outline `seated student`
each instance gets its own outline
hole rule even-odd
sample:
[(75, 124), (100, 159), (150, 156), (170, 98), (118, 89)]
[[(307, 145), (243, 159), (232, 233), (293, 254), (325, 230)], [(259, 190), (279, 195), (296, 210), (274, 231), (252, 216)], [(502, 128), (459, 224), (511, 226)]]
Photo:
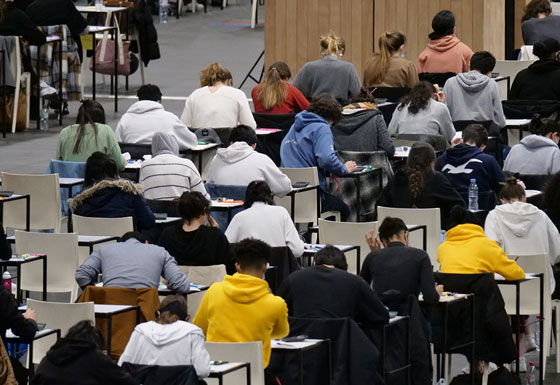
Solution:
[(296, 113), (307, 109), (310, 103), (305, 97), (300, 90), (290, 84), (291, 72), (289, 66), (283, 62), (275, 62), (270, 66), (261, 83), (254, 87), (251, 93), (253, 101), (254, 109), (256, 113), (282, 114), (287, 114)]
[(65, 161), (84, 162), (95, 152), (101, 152), (111, 157), (116, 164), (118, 170), (123, 170), (127, 164), (121, 153), (121, 150), (111, 127), (105, 124), (105, 114), (102, 105), (96, 101), (91, 100), (87, 100), (82, 102), (76, 118), (76, 124), (68, 126), (61, 131), (59, 135), (57, 148), (56, 159)]
[(451, 208), (455, 205), (465, 206), (465, 202), (453, 187), (447, 178), (439, 172), (434, 171), (435, 151), (428, 143), (415, 143), (410, 150), (406, 168), (398, 170), (393, 178), (383, 190), (381, 195), (377, 202), (377, 206), (408, 208), (440, 208), (442, 229), (448, 229), (448, 215)]
[(416, 65), (412, 62), (404, 58), (404, 53), (406, 41), (406, 37), (403, 33), (395, 31), (396, 32), (385, 32), (380, 35), (378, 41), (379, 53), (374, 53), (371, 58), (366, 61), (364, 70), (363, 85), (368, 88), (375, 87), (404, 87), (411, 88), (418, 83), (418, 75)]
[(210, 203), (200, 192), (190, 191), (182, 194), (178, 201), (178, 207), (182, 220), (182, 224), (166, 227), (159, 237), (159, 245), (165, 248), (176, 260), (179, 265), (202, 266), (224, 264), (229, 274), (235, 273), (234, 261), (227, 238), (221, 230), (217, 228), (217, 224), (209, 214)]
[(455, 18), (452, 12), (447, 10), (442, 10), (435, 15), (432, 21), (432, 27), (433, 31), (429, 36), (430, 41), (427, 47), (423, 50), (419, 56), (417, 65), (418, 69), (418, 73), (444, 73), (451, 72), (456, 74), (469, 71), (469, 64), (473, 51), (466, 45), (459, 40), (456, 35), (456, 29)]
[(560, 172), (551, 176), (547, 181), (544, 186), (543, 191), (543, 200), (545, 208), (545, 212), (560, 231)]
[(166, 296), (160, 304), (156, 312), (156, 319), (136, 326), (125, 349), (118, 362), (121, 367), (124, 362), (134, 364), (168, 366), (193, 365), (199, 378), (209, 377), (210, 369), (210, 357), (205, 346), (205, 338), (201, 329), (188, 322), (189, 318), (186, 298), (181, 295)]
[(191, 160), (179, 156), (179, 146), (175, 136), (162, 132), (156, 132), (151, 140), (152, 152), (152, 158), (143, 162), (140, 169), (139, 177), (139, 181), (142, 185), (145, 199), (165, 200), (169, 200), (177, 198), (185, 191), (197, 191), (205, 196), (205, 198), (210, 199), (198, 170)]
[(393, 156), (395, 151), (395, 147), (389, 134), (387, 128), (383, 115), (377, 108), (375, 104), (375, 99), (366, 88), (362, 88), (359, 95), (352, 99), (351, 104), (344, 106), (342, 112), (342, 118), (337, 124), (332, 127), (335, 149), (339, 151), (357, 151), (362, 152), (385, 151), (389, 157)]
[(113, 159), (100, 152), (95, 152), (87, 159), (85, 168), (84, 189), (81, 193), (69, 200), (69, 207), (74, 214), (90, 217), (115, 218), (132, 216), (141, 229), (147, 229), (155, 225), (155, 218), (142, 194), (141, 186), (125, 179), (118, 179), (117, 167)]
[(445, 84), (443, 91), (445, 95), (445, 102), (448, 107), (453, 121), (491, 121), (494, 127), (498, 129), (505, 127), (506, 121), (503, 110), (499, 88), (495, 80), (491, 78), (496, 62), (495, 58), (490, 52), (484, 51), (478, 51), (471, 56), (470, 65), (470, 72), (462, 73), (449, 79)]
[(137, 385), (137, 382), (115, 363), (102, 351), (104, 344), (104, 337), (99, 329), (95, 327), (91, 321), (84, 320), (71, 327), (65, 337), (57, 341), (49, 350), (39, 365), (30, 383), (32, 385), (74, 385), (78, 383), (83, 385), (96, 384), (110, 384)]
[(75, 275), (78, 285), (83, 288), (96, 283), (98, 274), (102, 274), (104, 287), (120, 287), (134, 289), (148, 287), (159, 287), (160, 275), (165, 279), (170, 290), (181, 293), (187, 293), (190, 289), (189, 279), (177, 266), (176, 260), (162, 247), (149, 244), (144, 236), (137, 232), (127, 232), (115, 243), (102, 245), (91, 254), (78, 268)]
[(69, 0), (15, 0), (16, 6), (25, 12), (33, 22), (40, 26), (66, 25), (75, 41), (78, 42), (80, 38), (79, 36), (88, 32), (88, 22), (77, 9), (73, 1)]
[(12, 256), (12, 250), (9, 242), (7, 241), (3, 226), (0, 222), (0, 260), (7, 260), (11, 258)]
[[(492, 191), (498, 196), (505, 178), (499, 165), (494, 157), (481, 151), (486, 147), (488, 140), (488, 135), (485, 127), (479, 124), (471, 124), (462, 131), (462, 142), (446, 150), (444, 154), (437, 158), (435, 165), (435, 169), (445, 175), (459, 194), (468, 202), (468, 191), (471, 179), (475, 179), (479, 190), (479, 194), (484, 194)], [(479, 204), (482, 202), (479, 198)]]
[(341, 120), (341, 109), (339, 103), (331, 96), (327, 94), (322, 94), (313, 99), (307, 111), (303, 111), (296, 116), (295, 122), (283, 140), (280, 149), (281, 163), (282, 167), (298, 168), (313, 167), (318, 167), (322, 212), (334, 210), (340, 212), (342, 221), (346, 221), (350, 213), (349, 207), (340, 199), (328, 193), (327, 178), (328, 173), (338, 176), (343, 176), (356, 170), (357, 166), (354, 161), (341, 162), (334, 152), (332, 126)]
[(186, 126), (190, 128), (229, 128), (244, 125), (256, 130), (256, 123), (254, 119), (246, 96), (244, 92), (238, 89), (232, 87), (232, 76), (230, 72), (219, 63), (213, 63), (200, 72), (200, 88), (191, 93), (185, 102), (185, 106), (181, 116), (181, 119)]
[(202, 329), (208, 342), (245, 342), (262, 341), (264, 367), (268, 367), (271, 351), (271, 339), (279, 339), (289, 335), (288, 313), (287, 306), (283, 299), (271, 293), (267, 282), (262, 278), (266, 272), (268, 260), (270, 256), (270, 246), (260, 240), (246, 239), (238, 243), (235, 248), (235, 254), (237, 261), (235, 265), (237, 273), (231, 276), (226, 276), (222, 282), (215, 283), (206, 291), (193, 322)]
[(279, 196), (283, 196), (289, 193), (292, 188), (291, 180), (284, 174), (280, 170), (268, 156), (255, 151), (257, 141), (257, 137), (254, 130), (245, 126), (238, 126), (232, 130), (229, 141), (230, 143), (229, 147), (218, 149), (216, 154), (212, 161), (208, 170), (207, 182), (223, 185), (241, 185), (245, 186), (254, 180), (265, 180), (275, 195)]
[(279, 206), (275, 206), (272, 191), (265, 181), (253, 181), (248, 186), (246, 191), (244, 204), (245, 210), (234, 216), (225, 233), (229, 242), (235, 243), (247, 238), (251, 238), (258, 239), (268, 244), (272, 247), (289, 247), (295, 257), (301, 257), (304, 251), (304, 245), (287, 210), (283, 207)]
[(456, 133), (448, 108), (443, 102), (440, 95), (431, 83), (424, 81), (420, 81), (417, 85), (413, 87), (408, 95), (403, 98), (394, 112), (388, 128), (389, 133), (393, 138), (401, 134), (418, 134), (441, 135), (449, 142), (452, 140)]
[(522, 175), (551, 175), (560, 171), (560, 149), (557, 147), (560, 140), (560, 125), (556, 120), (548, 118), (541, 119), (539, 115), (535, 115), (531, 121), (529, 128), (532, 134), (523, 138), (520, 142), (512, 147), (504, 163), (504, 172), (513, 174), (518, 173)]
[(560, 16), (556, 15), (552, 15), (552, 10), (550, 0), (531, 0), (525, 7), (525, 11), (521, 20), (522, 22), (521, 28), (523, 39), (525, 45), (533, 45), (545, 38), (552, 38), (560, 41)]
[(11, 1), (7, 0), (0, 0), (0, 35), (5, 36), (20, 36), (31, 45), (43, 45), (46, 41), (46, 36), (39, 28), (29, 17), (23, 10), (18, 9), (16, 5)]
[(370, 284), (383, 302), (389, 309), (397, 311), (401, 303), (407, 299), (409, 295), (417, 296), (422, 292), (425, 304), (434, 305), (439, 302), (439, 297), (443, 292), (443, 285), (436, 286), (430, 259), (425, 251), (408, 246), (408, 229), (405, 223), (399, 218), (385, 217), (378, 230), (378, 234), (373, 239), (373, 231), (367, 234), (366, 239), (372, 251), (364, 261), (360, 274), (366, 283)]

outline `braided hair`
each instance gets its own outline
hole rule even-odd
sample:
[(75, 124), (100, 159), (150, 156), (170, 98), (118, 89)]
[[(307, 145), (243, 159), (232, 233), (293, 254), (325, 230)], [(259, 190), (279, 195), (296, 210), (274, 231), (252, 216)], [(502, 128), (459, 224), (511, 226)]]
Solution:
[(433, 163), (435, 160), (435, 152), (432, 146), (426, 143), (418, 142), (413, 145), (409, 153), (408, 161), (409, 173), (408, 177), (409, 191), (412, 201), (413, 208), (416, 208), (418, 199), (424, 188), (425, 177), (433, 168)]

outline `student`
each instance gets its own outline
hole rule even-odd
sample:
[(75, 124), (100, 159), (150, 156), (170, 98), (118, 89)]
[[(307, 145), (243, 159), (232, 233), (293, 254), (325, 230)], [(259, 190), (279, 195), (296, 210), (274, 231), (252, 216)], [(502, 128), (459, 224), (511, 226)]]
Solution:
[(553, 38), (560, 42), (560, 16), (556, 15), (552, 15), (552, 10), (550, 0), (532, 0), (526, 5), (524, 14), (521, 20), (522, 24), (521, 27), (523, 39), (525, 45), (533, 45), (545, 38)]
[(213, 218), (209, 215), (210, 203), (199, 191), (189, 191), (182, 194), (178, 201), (178, 207), (182, 220), (181, 224), (167, 227), (162, 231), (159, 241), (159, 245), (165, 248), (177, 261), (178, 265), (197, 266), (203, 266), (224, 264), (229, 274), (235, 273), (234, 261), (227, 238), (219, 228)]
[(322, 212), (334, 210), (340, 212), (342, 221), (346, 221), (350, 213), (350, 209), (343, 201), (327, 192), (327, 172), (336, 176), (343, 176), (356, 170), (357, 166), (355, 162), (349, 161), (342, 163), (335, 154), (333, 144), (333, 135), (331, 129), (341, 118), (341, 108), (337, 101), (331, 96), (327, 94), (322, 94), (312, 100), (308, 110), (300, 113), (296, 116), (295, 122), (283, 140), (280, 149), (281, 163), (282, 167), (298, 168), (313, 167), (318, 167)]
[(190, 94), (185, 103), (185, 107), (180, 118), (187, 127), (196, 129), (203, 128), (230, 128), (244, 125), (256, 130), (256, 123), (254, 119), (246, 96), (244, 92), (232, 87), (232, 76), (230, 72), (219, 63), (213, 63), (200, 72), (200, 88)]
[(197, 191), (204, 195), (206, 199), (210, 199), (198, 170), (191, 160), (179, 156), (179, 145), (175, 136), (162, 132), (156, 132), (153, 137), (151, 142), (152, 150), (152, 158), (143, 162), (140, 169), (139, 177), (139, 181), (142, 185), (145, 199), (165, 200), (169, 200), (177, 198), (185, 191)]
[(65, 161), (84, 162), (95, 152), (101, 152), (111, 157), (116, 164), (118, 170), (124, 170), (126, 162), (121, 153), (121, 150), (111, 127), (105, 124), (105, 115), (104, 110), (101, 104), (92, 100), (85, 100), (80, 107), (76, 119), (76, 124), (68, 126), (61, 131), (59, 135), (57, 148), (56, 159)]
[(216, 155), (212, 160), (208, 171), (207, 182), (223, 185), (228, 185), (245, 186), (254, 180), (265, 180), (270, 187), (273, 193), (278, 196), (284, 196), (292, 190), (292, 185), (290, 179), (284, 174), (280, 170), (268, 156), (255, 151), (257, 143), (257, 137), (254, 129), (244, 126), (238, 126), (232, 130), (229, 141), (230, 143), (229, 147), (218, 149)]
[(385, 32), (380, 35), (378, 41), (379, 52), (374, 54), (365, 64), (363, 83), (365, 87), (404, 87), (411, 88), (418, 83), (418, 75), (416, 65), (412, 62), (404, 58), (404, 53), (406, 41), (406, 37), (403, 33), (395, 31), (396, 32)]
[(120, 143), (135, 144), (141, 144), (146, 145), (151, 143), (153, 135), (157, 132), (166, 133), (175, 136), (179, 146), (179, 150), (191, 149), (197, 146), (197, 139), (195, 134), (189, 130), (181, 120), (171, 112), (166, 111), (161, 103), (162, 93), (157, 85), (147, 84), (140, 87), (137, 92), (138, 101), (133, 104), (120, 119), (115, 132), (117, 139)]
[(43, 45), (46, 41), (46, 36), (24, 11), (18, 9), (12, 1), (0, 0), (0, 35), (5, 36), (20, 36), (31, 45)]
[(147, 365), (169, 366), (192, 365), (200, 379), (208, 377), (210, 370), (210, 357), (205, 346), (205, 338), (201, 329), (188, 322), (189, 318), (186, 298), (181, 295), (169, 295), (163, 300), (156, 311), (156, 319), (136, 326), (125, 349), (118, 362), (120, 366), (124, 363)]
[(517, 173), (523, 175), (551, 175), (560, 171), (560, 150), (558, 147), (560, 131), (560, 125), (556, 120), (548, 118), (541, 119), (539, 115), (535, 115), (531, 121), (529, 129), (532, 134), (523, 138), (518, 144), (514, 145), (505, 160), (504, 165), (504, 172), (513, 174)]
[(45, 26), (66, 25), (71, 33), (73, 39), (79, 44), (80, 35), (88, 33), (88, 22), (82, 15), (71, 0), (15, 0), (16, 5), (28, 15), (33, 22), (40, 26)]
[(479, 122), (490, 121), (497, 130), (505, 127), (506, 121), (503, 110), (499, 88), (495, 80), (491, 78), (496, 63), (496, 59), (490, 52), (484, 51), (478, 51), (471, 56), (470, 67), (470, 72), (462, 73), (449, 79), (445, 84), (443, 91), (445, 95), (445, 102), (449, 109), (450, 114), (453, 121), (475, 121)]
[(237, 273), (231, 276), (226, 276), (222, 282), (214, 283), (205, 293), (193, 323), (201, 328), (209, 342), (244, 342), (263, 341), (263, 363), (265, 368), (269, 365), (271, 350), (271, 339), (279, 339), (289, 335), (288, 312), (287, 306), (282, 298), (272, 294), (267, 282), (262, 278), (266, 271), (270, 253), (270, 246), (260, 240), (246, 239), (238, 243), (235, 248), (235, 254), (237, 261), (235, 265)]
[(545, 184), (543, 190), (543, 196), (544, 206), (546, 207), (545, 211), (549, 217), (560, 231), (560, 173), (556, 173), (549, 178)]
[(12, 250), (9, 242), (7, 241), (3, 226), (0, 222), (0, 260), (7, 260), (11, 258), (12, 256)]
[(283, 207), (279, 206), (275, 206), (272, 192), (266, 181), (253, 181), (248, 186), (245, 195), (244, 208), (246, 209), (234, 216), (225, 233), (229, 242), (235, 243), (247, 238), (259, 239), (273, 247), (289, 247), (295, 257), (301, 257), (304, 251), (304, 245), (287, 210)]
[(417, 65), (419, 74), (424, 73), (444, 73), (451, 72), (456, 74), (469, 71), (469, 64), (473, 51), (466, 45), (459, 40), (456, 35), (456, 29), (455, 18), (452, 12), (447, 10), (442, 10), (435, 15), (432, 21), (432, 27), (433, 31), (429, 36), (430, 41), (428, 45), (419, 56)]
[(360, 80), (355, 68), (352, 63), (341, 60), (345, 52), (346, 47), (344, 39), (331, 31), (327, 35), (321, 36), (320, 41), (322, 59), (306, 63), (299, 71), (294, 80), (293, 85), (299, 89), (308, 100), (310, 100), (324, 93), (326, 93), (338, 100), (341, 105), (345, 104), (360, 92)]
[(254, 87), (251, 93), (253, 101), (254, 109), (256, 113), (282, 114), (287, 114), (296, 113), (307, 109), (310, 103), (301, 92), (301, 91), (289, 83), (291, 76), (291, 72), (289, 66), (283, 62), (275, 62), (270, 66), (261, 83)]
[(444, 136), (446, 141), (450, 142), (456, 134), (448, 108), (443, 102), (443, 100), (432, 84), (426, 81), (420, 81), (417, 85), (413, 87), (408, 95), (403, 98), (394, 112), (388, 128), (389, 134), (394, 137), (400, 134), (417, 134), (440, 135)]

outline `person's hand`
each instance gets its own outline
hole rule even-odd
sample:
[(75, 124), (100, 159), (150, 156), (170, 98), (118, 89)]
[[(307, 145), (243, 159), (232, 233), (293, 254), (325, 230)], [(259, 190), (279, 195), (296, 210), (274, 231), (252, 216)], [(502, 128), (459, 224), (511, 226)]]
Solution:
[(460, 144), (463, 143), (463, 139), (461, 138), (456, 138), (451, 141), (451, 147), (455, 147), (455, 146)]
[(516, 183), (521, 186), (522, 186), (524, 190), (526, 190), (526, 186), (524, 182), (522, 180), (518, 179), (517, 179)]
[(378, 238), (378, 234), (375, 235), (375, 238), (373, 234), (374, 229), (371, 229), (366, 235), (366, 242), (368, 245), (371, 251), (381, 250), (381, 243)]
[(208, 224), (212, 227), (219, 228), (219, 225), (214, 218), (210, 215), (208, 215)]
[(444, 103), (445, 103), (446, 99), (445, 94), (444, 95), (443, 91), (438, 91), (434, 93), (434, 99), (439, 102)]
[(347, 168), (348, 173), (352, 173), (353, 172), (357, 169), (357, 165), (356, 162), (352, 161), (347, 161), (345, 164), (346, 170)]
[(23, 315), (25, 319), (31, 319), (35, 321), (36, 323), (37, 319), (37, 316), (34, 310), (30, 308), (29, 307)]
[(443, 294), (444, 290), (444, 286), (442, 285), (436, 285), (436, 291), (440, 297)]

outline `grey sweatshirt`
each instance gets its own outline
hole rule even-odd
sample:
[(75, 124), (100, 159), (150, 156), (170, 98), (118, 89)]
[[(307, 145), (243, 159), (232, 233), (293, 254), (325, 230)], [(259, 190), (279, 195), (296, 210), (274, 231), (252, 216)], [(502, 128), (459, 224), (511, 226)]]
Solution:
[(558, 40), (560, 43), (560, 16), (556, 15), (552, 15), (541, 19), (533, 18), (522, 23), (522, 34), (525, 45), (532, 45), (546, 38), (552, 38)]
[(522, 175), (551, 175), (560, 171), (560, 148), (551, 139), (541, 136), (532, 134), (522, 139), (520, 143), (513, 146), (504, 163), (504, 171), (512, 173), (518, 173)]
[(492, 121), (494, 125), (500, 128), (505, 127), (506, 121), (503, 110), (498, 86), (494, 79), (475, 71), (462, 73), (448, 80), (445, 84), (443, 91), (446, 97), (446, 103), (453, 121)]

